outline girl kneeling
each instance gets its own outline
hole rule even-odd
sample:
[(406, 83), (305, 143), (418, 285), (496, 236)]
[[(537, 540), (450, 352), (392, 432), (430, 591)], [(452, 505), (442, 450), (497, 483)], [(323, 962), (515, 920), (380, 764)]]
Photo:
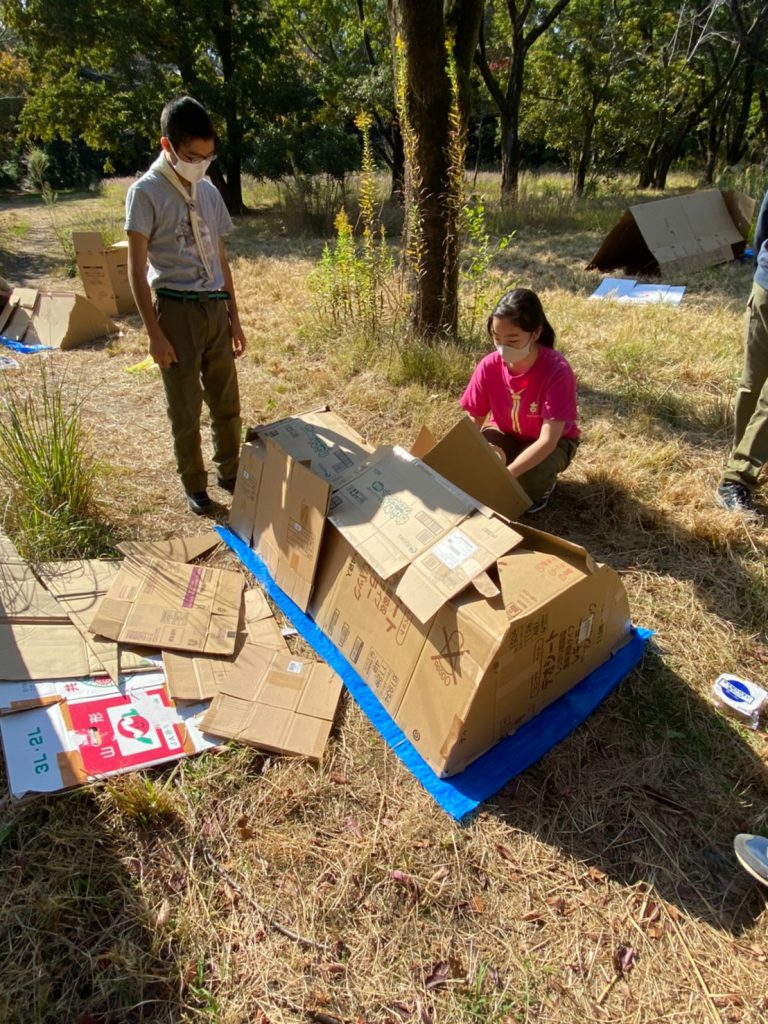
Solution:
[(538, 296), (530, 289), (518, 288), (507, 292), (497, 304), (487, 322), (487, 331), (496, 349), (479, 362), (460, 401), (461, 406), (471, 417), (489, 442), (502, 451), (509, 471), (519, 482), (533, 502), (528, 512), (539, 511), (545, 507), (554, 488), (557, 476), (570, 464), (579, 442), (576, 383), (573, 371), (565, 357), (555, 350), (555, 332), (546, 317)]

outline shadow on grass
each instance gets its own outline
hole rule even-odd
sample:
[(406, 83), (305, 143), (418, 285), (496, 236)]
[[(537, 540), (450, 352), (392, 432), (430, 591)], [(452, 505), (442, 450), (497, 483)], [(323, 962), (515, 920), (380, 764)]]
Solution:
[[(0, 993), (0, 1018), (7, 1024), (63, 1024), (101, 1024), (118, 1020), (126, 1024), (174, 1024), (181, 1019), (183, 980), (174, 942), (155, 908), (149, 908), (140, 891), (145, 870), (159, 868), (152, 860), (169, 860), (187, 841), (182, 825), (157, 825), (141, 834), (139, 843), (122, 843), (103, 826), (102, 814), (94, 794), (86, 792), (41, 801), (5, 815), (0, 829), (0, 971), (4, 981)], [(176, 864), (176, 879), (182, 888), (185, 873)]]
[[(661, 899), (716, 928), (737, 936), (749, 929), (766, 907), (766, 893), (738, 866), (731, 848), (735, 833), (757, 831), (768, 804), (768, 770), (738, 733), (713, 707), (698, 698), (652, 648), (643, 665), (578, 729), (536, 765), (506, 787), (489, 807), (517, 830), (528, 832), (585, 865), (584, 888), (600, 887), (606, 877), (626, 887), (641, 886), (628, 899), (628, 913), (645, 924), (642, 907), (652, 885), (651, 898)], [(661, 928), (674, 929), (669, 919)]]

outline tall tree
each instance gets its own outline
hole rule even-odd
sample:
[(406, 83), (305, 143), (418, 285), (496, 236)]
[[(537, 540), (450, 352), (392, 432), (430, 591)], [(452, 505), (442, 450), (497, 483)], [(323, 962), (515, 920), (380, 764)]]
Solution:
[[(492, 29), (493, 15), (483, 18), (475, 61), (490, 95), (499, 113), (501, 136), (502, 166), (502, 199), (512, 203), (516, 203), (521, 159), (520, 114), (524, 88), (526, 58), (530, 50), (568, 5), (569, 0), (557, 0), (550, 6), (530, 0), (505, 0), (503, 17), (508, 21), (502, 36), (505, 41), (498, 45), (498, 53), (492, 56), (488, 44), (488, 37)], [(494, 12), (499, 4), (497, 0), (489, 5), (489, 12)]]
[(265, 0), (91, 0), (2, 0), (4, 13), (17, 32), (35, 81), (21, 120), (29, 135), (44, 139), (81, 137), (91, 146), (117, 153), (136, 148), (137, 136), (146, 151), (156, 146), (160, 106), (172, 95), (188, 91), (207, 106), (221, 131), (219, 164), (224, 168), (217, 181), (232, 212), (242, 212), (241, 162), (254, 134), (276, 114), (287, 87), (296, 80), (296, 70), (287, 57), (280, 23)]
[[(413, 318), (414, 328), (423, 335), (456, 334), (458, 322), (458, 232), (457, 171), (463, 177), (463, 163), (456, 165), (462, 156), (468, 109), (468, 86), (471, 63), (479, 32), (483, 0), (452, 0), (444, 7), (443, 0), (387, 0), (396, 61), (395, 76), (403, 82), (405, 152), (413, 185), (419, 250)], [(451, 46), (456, 71), (454, 88), (458, 90), (458, 116), (452, 120), (452, 86), (447, 65), (447, 43)]]

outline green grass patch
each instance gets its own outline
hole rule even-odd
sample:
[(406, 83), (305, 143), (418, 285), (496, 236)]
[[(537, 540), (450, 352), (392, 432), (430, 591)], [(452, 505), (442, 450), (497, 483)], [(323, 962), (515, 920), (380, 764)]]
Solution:
[(97, 468), (86, 448), (80, 400), (66, 401), (60, 383), (43, 367), (34, 393), (28, 393), (7, 382), (0, 396), (0, 476), (8, 499), (4, 512), (4, 525), (25, 557), (33, 559), (97, 556), (109, 550), (109, 528), (96, 511), (94, 490)]

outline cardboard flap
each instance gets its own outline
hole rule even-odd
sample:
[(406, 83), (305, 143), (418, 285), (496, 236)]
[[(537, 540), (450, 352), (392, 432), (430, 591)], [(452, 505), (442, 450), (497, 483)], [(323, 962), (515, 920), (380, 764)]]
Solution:
[(139, 560), (154, 559), (166, 559), (183, 563), (189, 563), (213, 550), (221, 543), (220, 538), (215, 531), (211, 530), (203, 534), (189, 537), (172, 537), (162, 541), (148, 542), (128, 541), (118, 544), (117, 548), (126, 555)]
[(482, 504), (511, 520), (517, 519), (530, 505), (531, 501), (517, 479), (511, 476), (471, 418), (465, 416), (456, 423), (453, 428), (422, 457), (424, 463)]
[(253, 546), (265, 563), (276, 582), (303, 610), (307, 609), (314, 580), (331, 492), (330, 484), (296, 461), (272, 440), (268, 438), (253, 532)]
[(253, 432), (264, 440), (269, 439), (278, 445), (296, 462), (306, 463), (316, 476), (334, 485), (370, 456), (373, 450), (355, 430), (328, 408), (324, 408), (287, 418), (256, 428)]
[(259, 493), (266, 454), (266, 449), (263, 443), (258, 440), (244, 443), (241, 449), (237, 478), (229, 518), (229, 526), (246, 544), (251, 545)]
[(724, 202), (731, 218), (744, 240), (748, 238), (757, 208), (757, 203), (755, 199), (737, 190), (727, 190), (722, 192)]
[(84, 251), (102, 251), (105, 247), (103, 237), (99, 231), (74, 231), (72, 234), (72, 239), (75, 250), (77, 254)]
[(466, 520), (412, 562), (395, 587), (395, 594), (413, 613), (420, 622), (424, 623), (436, 613), (444, 603), (464, 589), (498, 558), (523, 541), (521, 535), (499, 519), (476, 515)]
[(519, 548), (497, 561), (503, 602), (509, 619), (513, 621), (537, 610), (557, 595), (573, 586), (590, 574), (552, 553)]
[(361, 470), (334, 491), (329, 518), (339, 531), (383, 579), (388, 579), (401, 571), (451, 529), (477, 509), (477, 502), (402, 449), (382, 446)]
[(426, 426), (422, 426), (416, 439), (411, 446), (410, 450), (410, 454), (423, 460), (425, 455), (437, 445), (437, 439)]
[(472, 585), (478, 592), (482, 596), (488, 599), (492, 599), (500, 594), (500, 591), (487, 572), (482, 572), (472, 579)]

